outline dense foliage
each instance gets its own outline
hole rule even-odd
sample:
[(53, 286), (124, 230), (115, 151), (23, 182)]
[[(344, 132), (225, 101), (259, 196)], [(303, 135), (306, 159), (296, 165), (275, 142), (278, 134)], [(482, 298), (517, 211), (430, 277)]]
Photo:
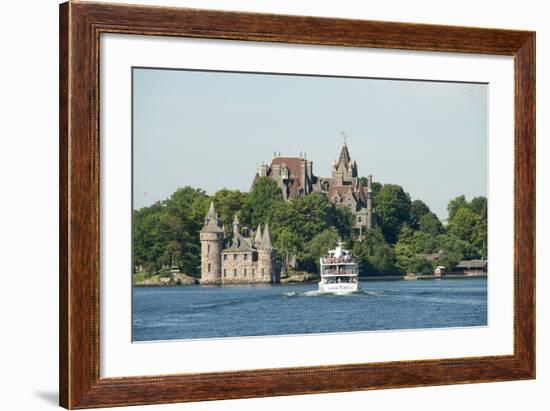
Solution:
[(317, 272), (319, 257), (335, 245), (340, 237), (358, 258), (362, 275), (383, 275), (408, 273), (430, 273), (438, 265), (452, 268), (460, 259), (487, 258), (487, 201), (485, 197), (477, 197), (468, 202), (463, 195), (449, 201), (448, 208), (449, 218), (445, 226), (423, 201), (417, 199), (413, 201), (400, 185), (373, 183), (374, 203), (377, 225), (366, 232), (364, 240), (359, 242), (353, 235), (353, 216), (347, 208), (334, 206), (322, 195), (314, 194), (284, 202), (280, 189), (274, 181), (265, 177), (257, 180), (249, 193), (223, 188), (210, 197), (202, 190), (189, 187), (180, 188), (166, 200), (133, 212), (133, 241), (135, 270), (154, 275), (175, 265), (189, 275), (200, 276), (200, 246), (199, 235), (210, 201), (214, 201), (218, 214), (224, 225), (227, 236), (231, 235), (233, 217), (238, 213), (241, 224), (255, 229), (260, 224), (269, 224), (272, 240), (282, 265), (283, 275), (293, 270)]

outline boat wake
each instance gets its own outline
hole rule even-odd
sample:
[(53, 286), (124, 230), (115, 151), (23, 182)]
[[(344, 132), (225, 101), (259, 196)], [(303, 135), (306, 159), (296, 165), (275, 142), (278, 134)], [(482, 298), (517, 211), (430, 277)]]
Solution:
[(325, 297), (329, 296), (336, 297), (346, 297), (369, 296), (383, 296), (384, 292), (368, 291), (360, 289), (354, 292), (341, 294), (326, 292), (322, 292), (318, 290), (314, 290), (303, 292), (298, 292), (294, 291), (288, 292), (283, 293), (283, 296), (288, 298), (297, 297), (318, 297), (320, 296)]

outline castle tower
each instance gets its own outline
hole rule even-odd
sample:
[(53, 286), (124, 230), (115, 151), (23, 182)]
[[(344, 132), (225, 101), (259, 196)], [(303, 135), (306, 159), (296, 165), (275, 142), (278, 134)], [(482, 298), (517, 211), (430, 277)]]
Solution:
[(268, 225), (266, 222), (264, 229), (262, 238), (261, 243), (258, 247), (258, 265), (260, 278), (264, 281), (276, 282), (277, 281), (274, 264), (273, 248), (271, 242), (271, 238)]
[(217, 284), (221, 283), (221, 274), (222, 270), (221, 255), (223, 249), (224, 237), (224, 230), (219, 219), (214, 206), (214, 202), (212, 201), (208, 212), (204, 220), (204, 225), (200, 233), (201, 249), (201, 284)]
[(367, 212), (367, 228), (371, 228), (373, 227), (375, 223), (374, 216), (373, 204), (372, 181), (372, 175), (368, 175), (367, 178), (367, 206), (366, 204)]

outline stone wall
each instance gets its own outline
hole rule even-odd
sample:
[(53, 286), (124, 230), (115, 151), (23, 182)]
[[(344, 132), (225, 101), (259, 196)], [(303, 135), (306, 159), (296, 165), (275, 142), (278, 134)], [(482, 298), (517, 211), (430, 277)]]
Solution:
[(223, 246), (223, 233), (200, 232), (201, 246), (201, 284), (219, 284), (221, 281), (221, 274), (222, 270), (221, 257)]
[[(221, 281), (223, 284), (240, 283), (269, 283), (271, 280), (271, 272), (261, 266), (257, 252), (240, 252), (224, 251), (222, 254), (222, 270)], [(262, 277), (262, 267), (264, 274)]]

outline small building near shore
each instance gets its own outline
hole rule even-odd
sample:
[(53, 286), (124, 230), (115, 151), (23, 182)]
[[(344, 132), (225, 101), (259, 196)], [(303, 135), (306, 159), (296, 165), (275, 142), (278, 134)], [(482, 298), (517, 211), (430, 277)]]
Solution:
[(487, 275), (488, 265), (488, 260), (480, 259), (475, 259), (471, 260), (461, 260), (455, 267), (452, 274), (460, 274), (468, 276), (482, 276)]

